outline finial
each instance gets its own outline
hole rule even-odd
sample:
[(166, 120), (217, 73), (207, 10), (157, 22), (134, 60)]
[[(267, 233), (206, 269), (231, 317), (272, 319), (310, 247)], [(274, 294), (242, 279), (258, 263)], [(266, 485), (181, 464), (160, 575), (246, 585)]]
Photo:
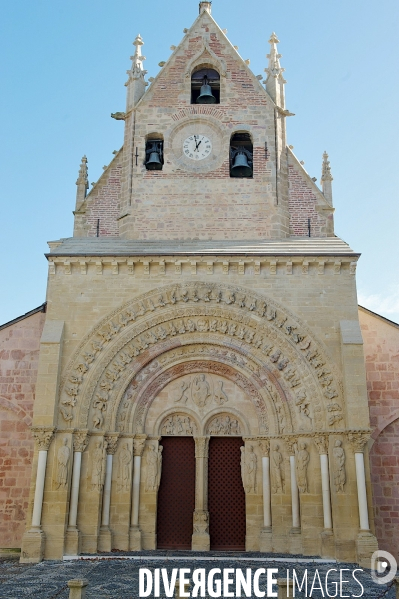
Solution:
[(328, 155), (326, 151), (323, 154), (322, 173), (321, 178), (321, 182), (323, 194), (328, 202), (331, 206), (333, 202), (332, 191), (332, 184), (333, 178), (331, 174), (330, 163), (328, 159)]
[(277, 44), (280, 43), (275, 33), (273, 32), (270, 37), (269, 42), (271, 44), (270, 53), (265, 56), (269, 59), (268, 67), (265, 70), (269, 78), (270, 77), (278, 78), (280, 75), (284, 83), (286, 83), (282, 76), (285, 69), (281, 67), (279, 59), (283, 56), (277, 52)]
[(143, 68), (142, 62), (147, 59), (141, 54), (141, 47), (144, 43), (140, 34), (138, 34), (132, 44), (136, 47), (134, 55), (130, 57), (132, 61), (132, 66), (131, 70), (127, 72), (129, 75), (134, 76), (136, 73), (136, 76), (144, 73)]
[(87, 157), (83, 156), (81, 160), (79, 171), (78, 178), (76, 182), (77, 187), (76, 200), (76, 207), (77, 209), (81, 206), (85, 199), (87, 191), (89, 187), (88, 176), (87, 161)]
[(205, 11), (211, 14), (211, 8), (212, 2), (209, 0), (201, 0), (199, 3), (199, 14), (200, 14)]

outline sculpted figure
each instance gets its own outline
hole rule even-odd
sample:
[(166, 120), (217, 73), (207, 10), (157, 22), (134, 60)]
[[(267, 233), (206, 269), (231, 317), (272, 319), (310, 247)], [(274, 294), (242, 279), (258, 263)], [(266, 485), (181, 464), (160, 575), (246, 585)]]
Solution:
[(92, 459), (92, 463), (91, 482), (92, 490), (101, 490), (103, 483), (104, 454), (104, 449), (101, 441), (97, 441), (96, 444)]
[(130, 466), (132, 459), (132, 454), (129, 448), (127, 443), (124, 443), (121, 450), (119, 454), (118, 462), (118, 466), (117, 479), (118, 483), (117, 486), (119, 491), (125, 491), (125, 492), (129, 490), (130, 474), (131, 469)]
[(298, 488), (301, 493), (308, 493), (307, 470), (310, 458), (308, 451), (306, 449), (306, 442), (299, 442), (299, 450), (296, 456), (296, 475)]
[(192, 386), (192, 394), (193, 400), (198, 407), (204, 407), (210, 395), (210, 387), (208, 383), (204, 374), (200, 374), (194, 378)]
[(228, 416), (226, 416), (222, 424), (222, 428), (221, 432), (224, 434), (230, 434), (230, 417)]
[(101, 398), (97, 394), (97, 398), (93, 404), (93, 427), (99, 429), (103, 427), (104, 421), (104, 413), (106, 409), (106, 400)]
[(174, 434), (174, 425), (173, 418), (171, 417), (169, 417), (166, 421), (162, 429), (162, 432), (165, 434)]
[(232, 419), (230, 425), (230, 433), (233, 435), (237, 435), (241, 434), (241, 432), (239, 424), (237, 420), (236, 419)]
[(147, 454), (147, 473), (146, 490), (151, 492), (157, 490), (158, 475), (158, 453), (155, 449), (154, 445), (150, 445)]
[(273, 489), (274, 493), (283, 493), (284, 491), (285, 481), (283, 465), (283, 457), (279, 450), (279, 445), (277, 444), (272, 452), (271, 457), (271, 462), (273, 474), (274, 484)]
[(281, 404), (276, 406), (278, 420), (279, 424), (280, 433), (284, 433), (287, 425), (286, 418), (283, 407)]
[(336, 492), (344, 493), (344, 486), (346, 481), (345, 460), (345, 452), (342, 446), (342, 441), (336, 439), (335, 446), (333, 450), (334, 474), (334, 483)]
[(70, 456), (70, 450), (68, 446), (68, 439), (64, 437), (63, 444), (59, 449), (57, 455), (57, 474), (56, 485), (58, 490), (61, 486), (65, 488), (67, 484), (68, 468), (68, 464)]
[(158, 467), (157, 486), (157, 490), (159, 487), (161, 478), (162, 468), (162, 456), (163, 446), (159, 446), (158, 449)]
[(208, 515), (206, 512), (202, 511), (195, 511), (194, 514), (194, 532), (200, 534), (207, 532), (208, 526)]
[(187, 403), (188, 397), (187, 393), (185, 392), (189, 389), (190, 385), (190, 381), (182, 381), (180, 385), (180, 393), (179, 397), (174, 401), (177, 402), (184, 401), (182, 402)]
[(256, 477), (257, 457), (253, 450), (253, 446), (250, 444), (249, 450), (246, 454), (245, 464), (246, 468), (247, 493), (256, 493)]
[(241, 463), (240, 461), (241, 467), (241, 476), (244, 489), (245, 491), (246, 489), (246, 478), (245, 459), (245, 447), (243, 446), (240, 447), (241, 455)]
[(209, 433), (212, 434), (217, 434), (219, 433), (221, 428), (221, 424), (219, 418), (215, 418), (212, 422), (209, 428)]
[(223, 389), (223, 382), (224, 381), (220, 380), (216, 382), (216, 389), (214, 393), (214, 398), (216, 402), (218, 405), (222, 405), (228, 401), (228, 397)]

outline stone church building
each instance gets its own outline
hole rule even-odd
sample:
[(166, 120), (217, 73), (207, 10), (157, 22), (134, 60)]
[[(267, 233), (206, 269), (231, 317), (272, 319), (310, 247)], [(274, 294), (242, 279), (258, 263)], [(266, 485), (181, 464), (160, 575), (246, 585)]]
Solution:
[(240, 550), (325, 556), (370, 566), (369, 558), (378, 547), (398, 553), (399, 326), (357, 305), (356, 266), (360, 255), (334, 234), (332, 179), (327, 153), (323, 154), (321, 190), (298, 161), (286, 139), (285, 83), (276, 34), (271, 34), (265, 82), (255, 76), (211, 15), (211, 2), (201, 1), (199, 15), (154, 80), (146, 81), (139, 35), (134, 42), (135, 50), (128, 76), (126, 111), (111, 116), (124, 122), (123, 146), (88, 193), (87, 159), (83, 157), (78, 177), (73, 237), (49, 242), (47, 299), (44, 305), (0, 327), (0, 545), (3, 549), (20, 548), (23, 563), (103, 551), (153, 549)]

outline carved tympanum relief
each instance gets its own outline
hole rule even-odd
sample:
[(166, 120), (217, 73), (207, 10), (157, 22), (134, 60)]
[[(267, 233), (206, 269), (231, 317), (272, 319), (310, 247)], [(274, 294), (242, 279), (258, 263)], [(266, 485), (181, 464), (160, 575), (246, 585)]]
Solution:
[(161, 434), (165, 436), (172, 435), (181, 435), (186, 436), (195, 434), (197, 430), (195, 423), (189, 417), (184, 414), (174, 414), (167, 417), (164, 421), (161, 427)]
[(342, 440), (336, 440), (334, 445), (333, 454), (333, 471), (335, 491), (338, 493), (344, 493), (344, 486), (346, 482), (346, 474), (345, 463), (346, 459), (345, 452), (342, 446)]
[[(293, 316), (269, 300), (243, 289), (217, 284), (206, 285), (189, 283), (154, 290), (129, 305), (117, 310), (97, 326), (76, 351), (61, 383), (60, 415), (71, 427), (77, 398), (83, 389), (78, 426), (87, 426), (87, 414), (90, 404), (92, 409), (93, 427), (101, 429), (107, 408), (105, 403), (110, 397), (110, 393), (125, 369), (131, 367), (132, 359), (168, 337), (184, 334), (205, 333), (234, 337), (252, 347), (251, 352), (254, 356), (259, 353), (280, 373), (282, 384), (299, 391), (301, 384), (306, 385), (309, 400), (314, 409), (310, 417), (314, 419), (316, 429), (322, 426), (323, 410), (321, 404), (322, 394), (330, 403), (331, 414), (326, 418), (328, 426), (335, 427), (343, 417), (343, 411), (339, 402), (340, 382), (335, 380), (334, 368), (330, 365), (322, 349), (306, 330), (303, 324), (295, 323)], [(165, 312), (162, 308), (175, 304), (176, 308), (171, 320), (170, 311)], [(99, 388), (107, 393), (96, 397)], [(145, 315), (146, 321), (141, 321), (140, 317)], [(257, 321), (250, 317), (255, 313)]]
[(63, 488), (67, 487), (68, 475), (68, 466), (70, 458), (70, 449), (68, 445), (68, 438), (64, 438), (62, 444), (58, 450), (57, 454), (56, 465), (56, 473), (54, 482), (56, 489)]
[(208, 426), (208, 434), (213, 435), (236, 435), (240, 436), (242, 433), (240, 425), (237, 419), (227, 414), (220, 414), (211, 421)]
[(244, 489), (247, 494), (256, 494), (257, 474), (257, 457), (254, 451), (253, 445), (249, 445), (248, 448), (244, 447), (244, 446), (240, 448), (241, 452), (241, 473)]
[(185, 405), (191, 401), (199, 408), (211, 408), (213, 403), (220, 406), (228, 401), (228, 397), (224, 389), (222, 380), (215, 380), (213, 376), (202, 374), (198, 374), (192, 377), (186, 378), (179, 382), (176, 391), (176, 397), (175, 402), (180, 403)]

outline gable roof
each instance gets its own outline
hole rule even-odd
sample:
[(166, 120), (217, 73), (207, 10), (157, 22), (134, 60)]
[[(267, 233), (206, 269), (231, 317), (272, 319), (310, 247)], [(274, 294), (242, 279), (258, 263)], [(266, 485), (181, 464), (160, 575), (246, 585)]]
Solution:
[(45, 313), (46, 312), (46, 308), (47, 302), (44, 302), (44, 303), (30, 311), (16, 318), (1, 325), (0, 326), (0, 331), (21, 321), (37, 313), (41, 312)]

